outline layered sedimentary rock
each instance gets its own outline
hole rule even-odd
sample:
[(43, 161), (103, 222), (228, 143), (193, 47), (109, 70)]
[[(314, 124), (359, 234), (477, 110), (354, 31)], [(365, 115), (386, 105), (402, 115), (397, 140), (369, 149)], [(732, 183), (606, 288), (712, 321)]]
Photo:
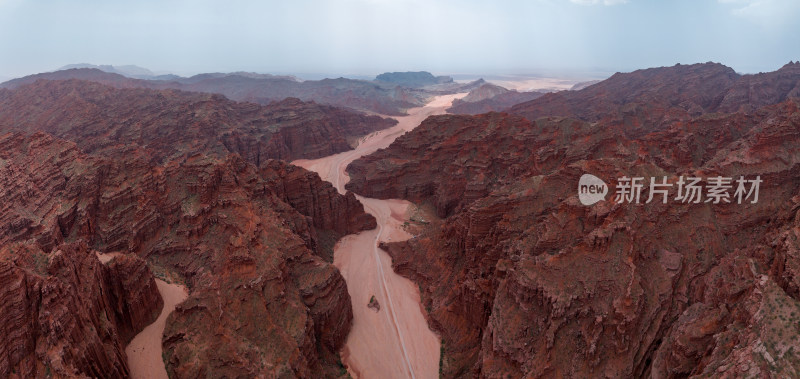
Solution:
[(351, 192), (341, 196), (336, 189), (326, 183), (315, 173), (281, 161), (271, 160), (261, 167), (259, 174), (262, 178), (275, 183), (274, 189), (279, 197), (301, 213), (310, 217), (315, 227), (334, 231), (342, 235), (355, 233), (377, 227), (375, 218), (364, 212), (363, 207)]
[[(369, 197), (384, 198), (402, 198), (419, 202), (431, 199), (440, 217), (450, 216), (460, 205), (486, 196), (498, 180), (511, 180), (534, 165), (547, 165), (548, 154), (537, 157), (534, 153), (539, 147), (532, 143), (538, 133), (544, 143), (555, 134), (570, 133), (569, 122), (560, 123), (554, 122), (535, 129), (531, 122), (520, 116), (510, 116), (498, 113), (490, 113), (477, 116), (464, 116), (448, 115), (429, 117), (417, 129), (398, 138), (389, 149), (384, 149), (355, 161), (347, 169), (351, 176), (346, 188)], [(451, 161), (442, 160), (446, 155)], [(432, 170), (438, 171), (434, 176)]]
[[(280, 161), (264, 161), (260, 169), (235, 154), (221, 158), (199, 152), (159, 164), (153, 162), (149, 154), (133, 145), (102, 154), (87, 155), (72, 143), (41, 133), (30, 135), (15, 133), (0, 136), (0, 177), (4, 202), (0, 211), (0, 244), (29, 243), (47, 253), (66, 243), (81, 241), (98, 252), (120, 252), (144, 258), (153, 266), (186, 283), (191, 295), (168, 319), (163, 345), (168, 372), (176, 377), (219, 376), (292, 375), (302, 377), (339, 375), (338, 352), (349, 331), (352, 315), (349, 296), (342, 275), (324, 259), (330, 259), (320, 235), (335, 239), (340, 235), (375, 226), (375, 221), (352, 196), (342, 196), (315, 175)], [(120, 277), (119, 289), (129, 288), (139, 275), (124, 259), (113, 263), (111, 270), (131, 271)], [(120, 328), (119, 334), (126, 338), (134, 333), (134, 328)], [(135, 308), (126, 314), (134, 321), (143, 318)], [(145, 300), (130, 299), (127, 304), (135, 305)], [(50, 341), (54, 345), (70, 341)]]
[(107, 265), (102, 264), (84, 242), (59, 245), (49, 253), (32, 243), (4, 243), (0, 249), (0, 341), (0, 377), (93, 377), (110, 378), (125, 377), (129, 375), (124, 348), (134, 335), (156, 319), (163, 305), (153, 277), (145, 262), (135, 256), (115, 258)]
[(454, 114), (477, 114), (495, 111), (503, 111), (517, 104), (529, 101), (543, 96), (545, 92), (534, 91), (528, 92), (519, 92), (515, 90), (509, 90), (497, 85), (487, 83), (471, 91), (468, 95), (463, 98), (454, 100), (452, 105), (447, 111)]
[[(707, 113), (720, 105), (737, 75), (715, 66), (700, 92), (673, 93), (672, 83), (660, 83), (664, 92), (644, 90), (645, 84), (630, 77), (628, 92), (641, 88), (646, 97), (684, 99), (678, 117), (671, 118), (675, 108), (657, 108), (657, 102), (642, 101), (647, 112), (628, 114), (625, 119), (590, 109), (599, 103), (586, 102), (586, 119), (551, 117), (531, 121), (515, 115), (492, 113), (475, 116), (435, 116), (400, 138), (388, 148), (354, 162), (347, 168), (352, 178), (347, 188), (363, 195), (382, 198), (403, 198), (432, 205), (443, 219), (421, 235), (404, 242), (384, 244), (397, 271), (419, 283), (431, 326), (443, 336), (443, 377), (679, 377), (694, 376), (751, 377), (800, 375), (798, 255), (800, 180), (800, 111), (797, 98), (730, 113)], [(685, 203), (675, 199), (678, 176), (717, 177), (761, 179), (759, 202), (727, 203)], [(649, 181), (645, 183), (640, 204), (618, 204), (614, 199), (617, 177), (667, 178), (673, 185), (666, 205), (659, 194), (647, 204)], [(590, 207), (579, 203), (578, 180), (585, 173), (596, 175), (611, 185), (606, 199)], [(647, 84), (654, 77), (673, 78), (675, 68), (660, 72), (637, 73)], [(685, 74), (692, 79), (699, 68), (690, 66)], [(699, 106), (696, 117), (687, 111)], [(603, 82), (583, 91), (595, 91)]]
[(69, 80), (65, 81), (41, 81), (9, 91), (0, 91), (0, 130), (42, 131), (76, 142), (80, 148), (89, 153), (103, 153), (120, 145), (135, 143), (148, 151), (155, 159), (162, 161), (183, 153), (198, 151), (223, 156), (234, 151), (256, 166), (269, 159), (317, 158), (352, 149), (351, 144), (356, 138), (393, 125), (397, 121), (289, 98), (264, 106), (251, 103), (239, 103), (228, 100), (222, 96), (169, 90), (159, 91), (144, 89), (119, 89), (88, 81)]

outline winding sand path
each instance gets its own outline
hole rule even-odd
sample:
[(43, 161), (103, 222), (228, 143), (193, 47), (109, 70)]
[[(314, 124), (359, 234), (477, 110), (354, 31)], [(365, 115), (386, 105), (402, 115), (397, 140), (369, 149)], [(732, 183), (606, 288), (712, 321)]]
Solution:
[[(162, 357), (162, 340), (167, 318), (174, 310), (176, 306), (188, 297), (187, 289), (182, 285), (168, 283), (156, 277), (156, 285), (164, 301), (164, 305), (158, 318), (135, 336), (125, 349), (132, 379), (167, 379), (168, 377)], [(109, 253), (97, 255), (102, 263), (106, 263), (120, 253)]]
[[(339, 241), (334, 249), (334, 265), (339, 268), (347, 284), (353, 307), (354, 323), (342, 352), (342, 357), (352, 376), (358, 378), (437, 378), (441, 342), (439, 337), (429, 329), (421, 308), (419, 290), (413, 282), (396, 274), (391, 267), (391, 257), (377, 246), (379, 241), (400, 241), (411, 237), (401, 228), (410, 202), (399, 200), (381, 200), (357, 196), (368, 212), (377, 218), (377, 229), (346, 236)], [(358, 158), (390, 145), (397, 137), (414, 128), (430, 115), (443, 114), (454, 99), (464, 97), (466, 93), (438, 97), (423, 107), (410, 109), (407, 116), (395, 118), (400, 122), (391, 128), (373, 133), (361, 139), (356, 149), (316, 160), (298, 160), (291, 163), (318, 173), (323, 179), (332, 183), (340, 193), (345, 193), (344, 186), (349, 179), (344, 170), (349, 163)], [(381, 307), (377, 312), (367, 307), (373, 295)]]

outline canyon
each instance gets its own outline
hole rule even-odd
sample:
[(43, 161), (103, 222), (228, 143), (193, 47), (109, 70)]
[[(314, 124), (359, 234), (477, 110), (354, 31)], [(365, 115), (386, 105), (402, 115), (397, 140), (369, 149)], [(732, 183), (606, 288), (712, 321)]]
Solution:
[[(163, 307), (157, 319), (140, 331), (125, 347), (125, 352), (130, 370), (130, 377), (135, 379), (140, 378), (168, 378), (162, 359), (163, 350), (161, 345), (161, 341), (166, 324), (166, 319), (174, 310), (176, 306), (188, 297), (187, 289), (180, 284), (168, 283), (156, 277), (155, 284), (163, 301)], [(97, 253), (97, 257), (102, 263), (106, 264), (114, 259), (126, 259), (124, 254), (118, 253), (111, 253), (101, 254)]]
[(800, 60), (800, 0), (519, 0), (498, 2), (441, 0), (209, 1), (0, 1), (0, 379), (194, 379), (198, 378), (275, 379), (800, 379)]
[[(136, 256), (145, 271), (128, 269), (150, 282), (149, 304), (132, 296), (114, 295), (119, 307), (132, 307), (131, 315), (148, 312), (148, 322), (97, 318), (90, 307), (88, 315), (70, 304), (66, 315), (76, 320), (78, 327), (101, 330), (100, 340), (116, 349), (113, 356), (96, 356), (98, 349), (89, 338), (86, 347), (65, 357), (33, 352), (53, 346), (75, 349), (84, 345), (56, 333), (44, 342), (10, 339), (0, 370), (3, 374), (118, 377), (149, 377), (153, 367), (172, 377), (207, 375), (253, 375), (264, 372), (305, 377), (312, 375), (335, 376), (343, 369), (337, 353), (350, 329), (352, 314), (344, 280), (331, 263), (333, 243), (342, 235), (376, 227), (375, 220), (352, 195), (342, 195), (315, 174), (269, 157), (287, 150), (283, 157), (314, 157), (351, 148), (349, 139), (396, 123), (390, 120), (290, 99), (268, 106), (233, 102), (216, 95), (137, 89), (121, 89), (84, 81), (41, 81), (2, 93), (0, 178), (3, 182), (0, 241), (10, 259), (23, 254), (14, 247), (21, 243), (36, 258), (37, 272), (46, 273), (51, 256), (77, 243), (99, 267), (104, 267), (94, 254), (117, 256), (107, 265)], [(65, 306), (33, 302), (29, 311), (7, 321), (27, 323), (37, 319), (36, 312), (48, 314)], [(133, 334), (146, 340), (145, 363), (136, 360), (141, 348)], [(10, 296), (37, 290), (5, 286)], [(299, 138), (296, 144), (270, 144), (277, 134), (283, 142)], [(115, 280), (126, 280), (130, 274), (117, 268)], [(170, 290), (182, 287), (188, 289), (188, 297)], [(236, 143), (225, 144), (229, 134), (237, 134)]]
[[(498, 86), (479, 80), (463, 84), (423, 72), (381, 74), (375, 82), (334, 79), (306, 83), (291, 77), (238, 73), (144, 80), (82, 67), (7, 81), (0, 90), (0, 274), (0, 376), (7, 377), (437, 377), (800, 377), (800, 63), (790, 63), (773, 72), (743, 75), (718, 63), (640, 69), (569, 89), (572, 82), (534, 79)], [(757, 203), (618, 203), (612, 198), (622, 177), (666, 178), (674, 187), (679, 177), (762, 179)], [(577, 182), (587, 172), (611, 185), (606, 199), (587, 207), (578, 201)]]
[[(347, 169), (350, 179), (346, 188), (363, 196), (386, 199), (403, 199), (430, 206), (443, 220), (414, 239), (380, 244), (391, 255), (394, 269), (419, 284), (431, 327), (442, 336), (442, 377), (755, 377), (800, 375), (797, 284), (798, 180), (800, 113), (796, 90), (800, 84), (800, 64), (790, 63), (774, 73), (741, 76), (719, 64), (666, 67), (619, 74), (583, 90), (549, 94), (511, 108), (509, 113), (433, 116), (386, 148), (352, 162)], [(743, 204), (681, 203), (619, 204), (610, 198), (588, 208), (577, 200), (578, 177), (589, 172), (613, 184), (614, 177), (667, 177), (673, 184), (679, 175), (762, 178), (759, 202)]]
[[(429, 329), (421, 307), (418, 288), (408, 280), (394, 273), (390, 257), (377, 245), (382, 242), (403, 240), (412, 236), (402, 228), (411, 204), (405, 201), (372, 199), (364, 197), (357, 197), (367, 211), (377, 219), (378, 228), (343, 238), (335, 247), (334, 264), (344, 275), (353, 304), (354, 324), (344, 346), (344, 361), (353, 377), (362, 378), (382, 377), (387, 378), (415, 377), (424, 378), (438, 376), (440, 342), (438, 336)], [(424, 107), (409, 110), (409, 116), (398, 117), (398, 125), (369, 135), (363, 138), (354, 150), (315, 160), (299, 160), (292, 163), (318, 173), (343, 193), (348, 178), (344, 171), (348, 164), (354, 160), (388, 146), (399, 136), (413, 129), (429, 116), (443, 113), (453, 100), (467, 94), (466, 93), (438, 97)], [(377, 312), (367, 307), (373, 298), (382, 305)]]
[[(349, 330), (352, 317), (349, 298), (341, 274), (324, 258), (323, 237), (334, 238), (340, 233), (326, 228), (324, 219), (312, 219), (311, 215), (336, 211), (337, 228), (349, 233), (376, 225), (353, 197), (339, 196), (331, 186), (278, 160), (259, 169), (234, 154), (222, 159), (200, 154), (154, 166), (147, 155), (125, 154), (116, 159), (85, 154), (74, 144), (39, 132), (32, 135), (13, 133), (2, 136), (4, 195), (2, 245), (29, 244), (43, 251), (63, 250), (65, 244), (82, 243), (101, 254), (118, 252), (145, 259), (156, 275), (167, 276), (188, 288), (190, 296), (167, 318), (163, 341), (166, 369), (169, 376), (224, 375), (253, 375), (264, 370), (309, 377), (310, 373), (339, 372), (336, 355)], [(62, 371), (60, 362), (39, 355), (39, 366), (68, 376), (70, 371)], [(78, 366), (75, 373), (113, 377), (115, 371)], [(21, 358), (15, 354), (2, 371), (12, 372)], [(28, 351), (24, 343), (9, 343), (10, 348)], [(82, 320), (85, 314), (73, 309), (69, 316)], [(79, 362), (95, 362), (91, 356), (78, 356)], [(133, 333), (129, 333), (116, 344), (125, 345)], [(230, 341), (240, 341), (236, 349), (226, 349)], [(126, 376), (127, 369), (118, 368), (119, 375)], [(70, 344), (61, 338), (49, 342)], [(211, 361), (222, 362), (219, 366), (208, 366)], [(138, 323), (137, 332), (148, 323)], [(303, 197), (286, 195), (287, 191)]]

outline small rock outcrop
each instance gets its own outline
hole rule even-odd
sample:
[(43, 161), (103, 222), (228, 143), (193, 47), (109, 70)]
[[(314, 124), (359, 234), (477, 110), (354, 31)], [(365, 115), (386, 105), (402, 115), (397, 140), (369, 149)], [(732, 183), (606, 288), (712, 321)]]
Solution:
[(446, 110), (448, 113), (457, 114), (477, 114), (495, 111), (503, 111), (517, 104), (529, 101), (543, 96), (546, 92), (533, 91), (527, 92), (519, 92), (515, 90), (509, 90), (497, 85), (487, 83), (471, 91), (468, 95), (463, 98), (454, 100), (452, 106)]

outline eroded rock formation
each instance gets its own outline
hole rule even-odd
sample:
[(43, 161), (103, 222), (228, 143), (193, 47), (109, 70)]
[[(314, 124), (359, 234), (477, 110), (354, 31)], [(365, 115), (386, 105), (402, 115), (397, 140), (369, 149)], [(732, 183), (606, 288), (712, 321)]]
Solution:
[[(688, 376), (757, 377), (772, 374), (789, 377), (800, 375), (800, 317), (797, 279), (800, 187), (800, 111), (797, 98), (777, 96), (761, 104), (751, 98), (730, 113), (719, 112), (723, 99), (731, 94), (738, 76), (727, 68), (687, 66), (620, 75), (573, 94), (550, 94), (532, 103), (540, 113), (533, 122), (516, 115), (491, 113), (475, 116), (436, 115), (386, 148), (354, 162), (347, 168), (352, 178), (347, 188), (365, 196), (404, 199), (430, 204), (443, 219), (421, 235), (408, 241), (382, 245), (392, 256), (395, 270), (419, 283), (431, 326), (443, 335), (443, 377), (684, 377)], [(675, 200), (675, 187), (666, 205), (658, 197), (646, 205), (648, 182), (642, 193), (641, 204), (617, 204), (614, 200), (617, 177), (667, 177), (673, 185), (679, 176), (762, 178), (757, 204), (687, 204)], [(584, 172), (596, 175), (611, 185), (607, 199), (587, 208), (578, 201), (577, 181)], [(629, 94), (630, 109), (595, 93), (600, 87)], [(544, 117), (548, 111), (564, 111), (568, 117)], [(683, 80), (696, 82), (676, 93)], [(662, 99), (672, 98), (678, 103), (664, 107)]]
[(156, 319), (163, 305), (152, 274), (144, 261), (134, 256), (121, 256), (104, 265), (83, 241), (61, 245), (47, 253), (34, 243), (4, 243), (0, 249), (0, 337), (0, 377), (97, 377), (106, 378), (125, 377), (129, 375), (124, 348), (134, 335)]
[(121, 145), (137, 144), (158, 161), (164, 161), (180, 154), (200, 152), (222, 156), (235, 152), (257, 166), (269, 159), (293, 160), (303, 158), (317, 158), (348, 150), (357, 138), (395, 124), (395, 120), (365, 115), (351, 111), (289, 98), (264, 106), (258, 104), (233, 102), (219, 95), (193, 93), (171, 90), (160, 91), (145, 89), (120, 89), (92, 82), (75, 80), (57, 81), (40, 81), (12, 90), (0, 90), (0, 130), (41, 131), (75, 142), (85, 152), (105, 154)]
[[(122, 148), (112, 154), (87, 155), (74, 144), (40, 132), (32, 135), (13, 133), (0, 137), (2, 196), (7, 200), (0, 210), (0, 242), (4, 246), (26, 242), (47, 253), (66, 243), (83, 243), (100, 252), (120, 252), (144, 258), (152, 265), (183, 279), (191, 295), (168, 319), (164, 344), (168, 372), (178, 377), (205, 375), (250, 376), (266, 372), (304, 377), (339, 374), (338, 351), (347, 335), (352, 318), (350, 299), (342, 276), (330, 263), (320, 235), (332, 237), (375, 226), (375, 221), (352, 196), (338, 195), (331, 185), (312, 174), (281, 161), (265, 161), (260, 169), (235, 154), (223, 158), (197, 153), (159, 164), (135, 145)], [(120, 275), (120, 288), (128, 288), (135, 275)], [(133, 328), (119, 328), (122, 338), (132, 338)], [(134, 321), (142, 318), (136, 311), (127, 314)], [(118, 372), (124, 377), (124, 358)], [(139, 300), (131, 299), (127, 304), (136, 305)], [(59, 340), (50, 345), (70, 344)]]

